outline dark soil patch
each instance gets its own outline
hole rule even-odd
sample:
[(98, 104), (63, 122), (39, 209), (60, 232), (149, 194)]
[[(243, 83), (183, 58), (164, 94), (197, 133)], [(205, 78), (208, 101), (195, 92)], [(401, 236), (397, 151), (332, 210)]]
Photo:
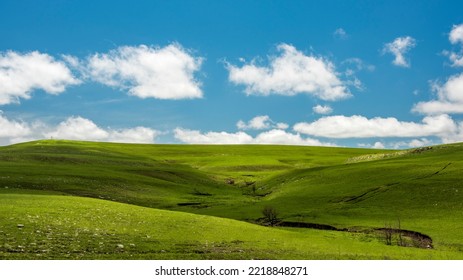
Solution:
[[(408, 230), (400, 229), (380, 228), (376, 228), (372, 230), (381, 236), (385, 231), (392, 231), (393, 234), (403, 237), (402, 242), (399, 246), (412, 247), (428, 249), (433, 249), (432, 238), (425, 234), (418, 232)], [(337, 228), (330, 225), (313, 223), (301, 222), (283, 221), (279, 221), (273, 226), (282, 227), (307, 228), (320, 230), (337, 231), (352, 231), (346, 228)], [(367, 234), (371, 233), (371, 229), (364, 229), (362, 230), (355, 230), (355, 232), (360, 233)], [(262, 223), (262, 219), (259, 219), (256, 221)]]
[(203, 204), (199, 202), (185, 202), (183, 203), (177, 203), (178, 206), (197, 206)]
[(192, 192), (193, 195), (202, 196), (212, 196), (212, 194), (206, 192), (200, 191), (196, 189)]
[(323, 230), (340, 231), (346, 231), (346, 229), (339, 229), (335, 227), (330, 225), (313, 223), (299, 222), (282, 221), (278, 223), (275, 226), (286, 227), (307, 228)]
[(405, 242), (400, 246), (411, 247), (415, 247), (419, 248), (432, 249), (433, 247), (432, 242), (433, 242), (431, 237), (422, 233), (408, 230), (401, 229), (379, 228), (374, 229), (380, 234), (386, 232), (384, 231), (389, 231), (396, 235), (400, 235), (409, 239), (410, 239), (411, 242)]

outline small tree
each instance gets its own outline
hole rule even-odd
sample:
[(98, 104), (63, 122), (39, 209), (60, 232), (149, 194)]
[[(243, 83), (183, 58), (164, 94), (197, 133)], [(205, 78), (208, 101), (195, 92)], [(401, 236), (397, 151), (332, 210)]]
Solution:
[(386, 224), (384, 229), (384, 233), (385, 241), (386, 245), (392, 245), (392, 242), (393, 230), (391, 225)]
[(398, 218), (398, 242), (397, 240), (398, 246), (406, 246), (404, 241), (402, 235), (401, 225), (400, 218)]
[(278, 213), (275, 208), (274, 208), (271, 206), (265, 206), (263, 210), (262, 209), (262, 213), (266, 222), (267, 223), (271, 226), (275, 225), (278, 221)]
[(384, 238), (386, 245), (392, 245), (394, 240), (398, 246), (407, 246), (407, 244), (406, 239), (403, 238), (404, 234), (401, 228), (401, 221), (399, 217), (397, 220), (397, 227), (393, 228), (391, 223), (385, 223), (385, 227), (382, 229), (384, 236)]

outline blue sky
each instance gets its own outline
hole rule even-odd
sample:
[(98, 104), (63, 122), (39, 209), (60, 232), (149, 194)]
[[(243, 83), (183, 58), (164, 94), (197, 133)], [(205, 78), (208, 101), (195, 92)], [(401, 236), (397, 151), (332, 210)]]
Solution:
[(156, 143), (218, 143), (322, 145), (399, 148), (463, 141), (463, 3), (456, 1), (48, 1), (4, 1), (0, 1), (0, 145), (37, 139), (50, 138), (102, 141)]

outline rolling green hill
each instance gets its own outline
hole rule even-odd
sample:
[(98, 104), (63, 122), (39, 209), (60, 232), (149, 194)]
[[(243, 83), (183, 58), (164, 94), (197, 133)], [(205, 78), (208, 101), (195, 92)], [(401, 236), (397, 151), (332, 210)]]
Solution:
[[(322, 147), (229, 145), (144, 145), (47, 140), (0, 147), (0, 258), (6, 259), (147, 258), (177, 259), (192, 258), (246, 259), (255, 258), (299, 259), (384, 259), (463, 259), (463, 159), (463, 144), (456, 144), (401, 151)], [(278, 226), (265, 228), (262, 210), (269, 206), (278, 213)], [(388, 231), (391, 236), (391, 245), (386, 245)]]

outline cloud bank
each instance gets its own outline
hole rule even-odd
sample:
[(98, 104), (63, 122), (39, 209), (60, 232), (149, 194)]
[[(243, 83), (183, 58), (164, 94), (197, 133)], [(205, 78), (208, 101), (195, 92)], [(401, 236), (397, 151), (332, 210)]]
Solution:
[(324, 117), (310, 123), (304, 122), (298, 123), (294, 125), (294, 130), (300, 133), (318, 137), (335, 138), (339, 139), (344, 138), (366, 138), (389, 137), (410, 137), (435, 136), (443, 137), (447, 135), (451, 135), (455, 133), (457, 129), (455, 122), (447, 115), (431, 116), (425, 117), (421, 123), (399, 121), (395, 118), (382, 118), (378, 117), (370, 119), (362, 116), (356, 115), (350, 117), (340, 115)]
[(95, 141), (112, 142), (135, 143), (154, 143), (156, 137), (160, 134), (158, 131), (144, 127), (139, 127), (123, 129), (117, 129), (103, 128), (96, 125), (93, 121), (79, 116), (75, 117), (70, 117), (55, 126), (48, 125), (40, 122), (30, 123), (21, 121), (11, 120), (0, 114), (0, 144), (10, 144), (41, 139), (59, 139), (72, 140)]
[[(385, 144), (383, 139), (375, 140), (374, 144), (357, 144), (362, 147), (381, 148), (388, 147), (397, 148), (417, 147), (434, 143), (425, 137), (438, 137), (444, 143), (463, 141), (463, 121), (457, 123), (447, 115), (438, 116), (427, 116), (420, 122), (408, 122), (400, 121), (394, 118), (373, 118), (369, 119), (362, 116), (333, 116), (323, 117), (311, 123), (297, 123), (293, 128), (292, 132), (286, 131), (287, 127), (279, 127), (276, 123), (266, 127), (264, 131), (258, 133), (254, 136), (243, 131), (234, 132), (216, 131), (204, 132), (182, 128), (177, 128), (172, 131), (173, 138), (183, 143), (194, 144), (268, 144), (318, 146), (338, 146), (334, 141), (323, 141), (316, 138), (341, 139), (367, 138), (372, 139), (392, 137), (399, 138), (412, 138), (411, 140), (395, 142)], [(19, 120), (12, 120), (0, 113), (0, 145), (10, 144), (41, 139), (60, 139), (90, 141), (134, 143), (154, 143), (161, 132), (147, 127), (138, 127), (119, 129), (106, 128), (99, 126), (90, 120), (79, 116), (70, 117), (56, 125), (45, 124), (39, 121), (30, 123)]]
[(158, 132), (152, 129), (143, 127), (137, 127), (133, 128), (116, 130), (107, 128), (107, 129), (99, 127), (93, 122), (91, 120), (80, 117), (69, 117), (68, 119), (62, 122), (56, 127), (51, 129), (51, 131), (43, 134), (46, 138), (74, 140), (85, 140), (94, 141), (113, 142), (136, 143), (154, 143), (154, 139), (158, 134)]
[(326, 142), (322, 142), (316, 139), (306, 138), (301, 137), (299, 134), (293, 134), (280, 129), (273, 129), (269, 131), (263, 132), (254, 137), (242, 131), (234, 133), (222, 132), (209, 132), (203, 133), (197, 130), (192, 130), (180, 128), (176, 128), (174, 131), (174, 137), (184, 143), (193, 144), (258, 144), (293, 145), (320, 146), (334, 146), (334, 144)]

